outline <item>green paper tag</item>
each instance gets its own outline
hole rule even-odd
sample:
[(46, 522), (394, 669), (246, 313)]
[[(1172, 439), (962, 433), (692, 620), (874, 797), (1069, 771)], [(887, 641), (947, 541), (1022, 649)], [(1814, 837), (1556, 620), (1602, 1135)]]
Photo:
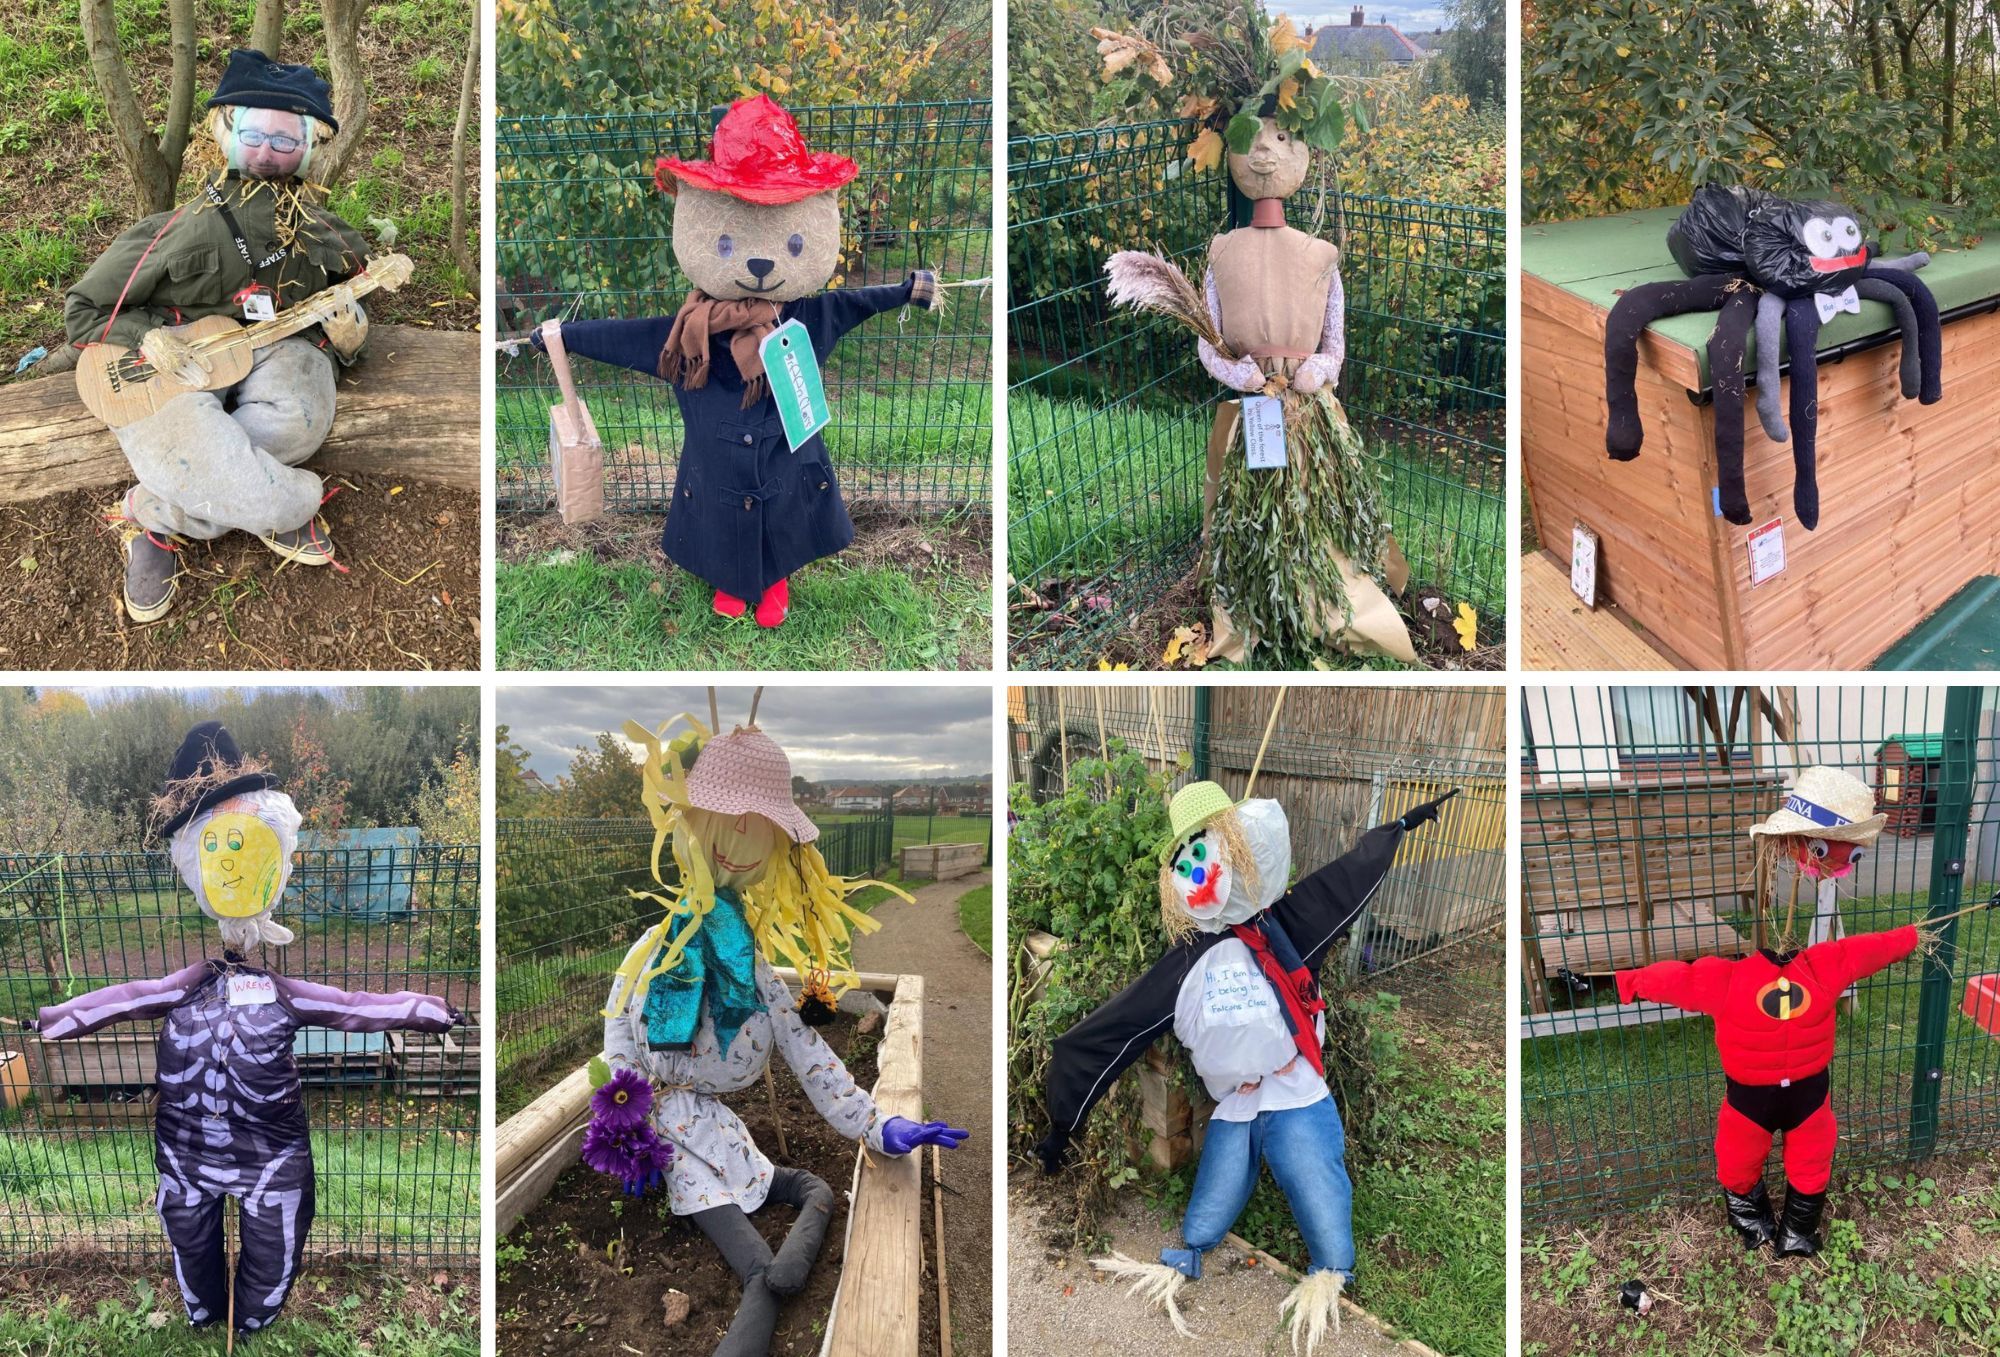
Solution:
[(774, 329), (760, 344), (759, 351), (772, 394), (778, 407), (790, 450), (794, 452), (831, 423), (817, 360), (806, 328), (796, 320), (788, 320)]

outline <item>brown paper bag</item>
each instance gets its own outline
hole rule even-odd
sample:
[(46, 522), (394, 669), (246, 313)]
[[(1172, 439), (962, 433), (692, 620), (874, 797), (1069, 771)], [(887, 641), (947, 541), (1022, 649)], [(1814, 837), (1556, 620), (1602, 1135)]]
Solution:
[(564, 399), (551, 409), (549, 442), (551, 471), (556, 493), (557, 507), (565, 523), (580, 524), (603, 516), (603, 466), (602, 445), (589, 412), (577, 394), (562, 339), (560, 321), (549, 320), (540, 327), (545, 347)]

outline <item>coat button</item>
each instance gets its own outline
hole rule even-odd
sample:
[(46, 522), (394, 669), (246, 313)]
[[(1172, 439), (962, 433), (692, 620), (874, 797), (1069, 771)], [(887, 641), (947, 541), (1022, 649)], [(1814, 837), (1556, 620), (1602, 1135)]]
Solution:
[(753, 502), (751, 498), (746, 496), (743, 501), (743, 508), (747, 511), (752, 508)]
[(743, 444), (750, 445), (753, 441), (753, 435), (747, 433), (743, 435), (741, 440)]
[(828, 489), (828, 482), (823, 482), (820, 483), (818, 488), (822, 491)]

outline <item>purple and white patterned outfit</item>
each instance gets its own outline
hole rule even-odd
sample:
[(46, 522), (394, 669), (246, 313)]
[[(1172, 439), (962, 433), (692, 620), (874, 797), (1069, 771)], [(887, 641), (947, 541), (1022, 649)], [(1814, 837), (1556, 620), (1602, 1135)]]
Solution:
[(81, 1037), (113, 1023), (162, 1018), (157, 1058), (156, 1166), (162, 1176), (157, 1201), (191, 1325), (218, 1324), (229, 1311), (221, 1211), (224, 1196), (240, 1202), (241, 1246), (236, 1272), (234, 1324), (241, 1331), (261, 1329), (277, 1316), (296, 1277), (315, 1209), (313, 1160), (292, 1041), (301, 1027), (316, 1026), (349, 1032), (378, 1032), (396, 1029), (442, 1032), (464, 1021), (456, 1008), (433, 996), (407, 991), (390, 994), (347, 992), (237, 963), (201, 960), (167, 977), (110, 985), (40, 1011), (40, 1031), (45, 1041)]

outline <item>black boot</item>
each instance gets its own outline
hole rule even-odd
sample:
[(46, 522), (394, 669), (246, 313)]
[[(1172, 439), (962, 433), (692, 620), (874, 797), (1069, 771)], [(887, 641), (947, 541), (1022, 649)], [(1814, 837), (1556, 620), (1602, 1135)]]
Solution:
[(1747, 1194), (1738, 1194), (1724, 1188), (1725, 1205), (1729, 1222), (1742, 1239), (1746, 1249), (1753, 1250), (1772, 1240), (1778, 1228), (1765, 1184), (1760, 1179)]
[(1814, 1256), (1822, 1247), (1819, 1233), (1825, 1201), (1826, 1192), (1804, 1193), (1788, 1184), (1788, 1193), (1776, 1247), (1779, 1256)]

